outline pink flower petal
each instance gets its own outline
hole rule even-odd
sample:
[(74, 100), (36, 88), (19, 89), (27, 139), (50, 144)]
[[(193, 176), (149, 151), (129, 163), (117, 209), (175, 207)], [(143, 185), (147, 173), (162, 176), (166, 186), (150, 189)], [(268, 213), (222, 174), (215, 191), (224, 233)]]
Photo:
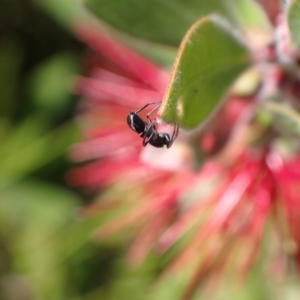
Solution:
[(93, 49), (106, 56), (106, 57), (132, 74), (141, 81), (151, 86), (159, 91), (163, 91), (167, 84), (169, 76), (166, 72), (119, 43), (98, 29), (86, 23), (77, 23), (74, 28), (78, 38), (88, 45)]

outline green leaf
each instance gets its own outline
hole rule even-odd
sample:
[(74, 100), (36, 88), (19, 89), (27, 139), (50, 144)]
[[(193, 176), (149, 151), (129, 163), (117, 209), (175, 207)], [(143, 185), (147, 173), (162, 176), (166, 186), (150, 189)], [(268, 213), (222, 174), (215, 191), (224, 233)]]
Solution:
[(188, 28), (201, 17), (205, 16), (212, 13), (217, 13), (228, 19), (234, 25), (239, 27), (266, 28), (268, 21), (261, 8), (252, 0), (213, 0), (209, 1), (203, 0), (191, 0), (187, 1), (177, 0), (142, 0), (116, 0), (112, 1), (108, 0), (82, 0), (86, 7), (101, 20), (122, 31), (137, 37), (165, 44), (178, 45)]
[(298, 0), (293, 0), (292, 2), (291, 0), (287, 10), (287, 19), (289, 28), (292, 41), (296, 47), (300, 49), (300, 34), (299, 36), (300, 28), (300, 1)]
[(177, 45), (180, 41), (186, 30), (193, 21), (197, 19), (197, 14), (192, 15), (190, 9), (183, 9), (178, 1), (172, 1), (168, 0), (164, 1), (152, 0), (147, 0), (143, 1), (137, 0), (128, 0), (124, 1), (118, 0), (113, 1), (107, 0), (82, 0), (86, 7), (99, 18), (116, 28), (135, 36), (153, 41), (169, 44)]
[(234, 36), (227, 24), (216, 16), (210, 16), (201, 19), (192, 26), (186, 35), (180, 47), (177, 58), (173, 67), (169, 84), (164, 97), (162, 106), (160, 110), (160, 114), (164, 121), (171, 123), (179, 121), (182, 127), (191, 129), (195, 127), (205, 120), (220, 104), (226, 93), (230, 87), (241, 73), (250, 65), (250, 61), (247, 49), (236, 36)]

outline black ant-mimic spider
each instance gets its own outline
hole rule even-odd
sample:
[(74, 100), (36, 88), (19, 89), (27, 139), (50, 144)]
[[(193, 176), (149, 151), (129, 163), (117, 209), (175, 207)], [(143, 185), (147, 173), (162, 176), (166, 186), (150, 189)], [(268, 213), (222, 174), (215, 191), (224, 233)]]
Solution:
[[(171, 147), (178, 134), (179, 128), (179, 124), (175, 122), (171, 139), (169, 134), (163, 132), (161, 133), (157, 131), (157, 122), (150, 119), (150, 115), (161, 106), (161, 102), (149, 102), (137, 111), (132, 111), (128, 114), (127, 118), (127, 122), (130, 128), (134, 131), (138, 133), (141, 138), (143, 138), (143, 146), (145, 147), (148, 143), (155, 147), (160, 148), (166, 145), (168, 149)], [(150, 105), (154, 104), (159, 104), (147, 114), (147, 123), (137, 114)]]

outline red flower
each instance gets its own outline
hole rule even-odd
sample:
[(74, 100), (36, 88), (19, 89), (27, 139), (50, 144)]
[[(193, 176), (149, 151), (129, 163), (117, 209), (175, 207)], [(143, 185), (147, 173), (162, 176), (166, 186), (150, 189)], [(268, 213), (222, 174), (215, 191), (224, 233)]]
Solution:
[[(90, 161), (70, 171), (67, 176), (68, 182), (73, 186), (85, 188), (91, 192), (102, 191), (95, 202), (82, 209), (83, 217), (108, 211), (116, 211), (116, 216), (100, 227), (96, 234), (100, 238), (105, 238), (119, 231), (126, 232), (133, 240), (127, 259), (133, 265), (140, 264), (151, 250), (165, 252), (180, 241), (184, 244), (169, 265), (169, 270), (188, 270), (190, 279), (185, 292), (186, 298), (194, 292), (200, 280), (213, 270), (215, 275), (221, 274), (233, 265), (238, 271), (237, 278), (244, 277), (260, 255), (263, 235), (268, 234), (272, 238), (271, 247), (278, 247), (278, 256), (274, 263), (282, 258), (280, 251), (293, 258), (296, 265), (300, 270), (300, 201), (299, 197), (300, 157), (288, 154), (273, 143), (276, 139), (269, 129), (259, 125), (253, 117), (255, 109), (253, 97), (243, 98), (230, 95), (227, 104), (213, 120), (205, 133), (190, 134), (182, 132), (170, 149), (156, 149), (150, 146), (142, 148), (142, 139), (128, 127), (125, 120), (129, 111), (136, 110), (149, 101), (157, 101), (161, 99), (168, 80), (168, 73), (89, 25), (81, 24), (76, 27), (77, 36), (91, 48), (86, 58), (87, 76), (78, 78), (75, 91), (83, 97), (78, 118), (82, 128), (82, 141), (75, 145), (71, 152), (72, 159), (77, 162)], [(194, 170), (195, 161), (201, 162), (198, 170)], [(280, 268), (282, 275), (285, 271), (283, 262)], [(266, 232), (266, 223), (271, 223)], [(182, 239), (188, 235), (188, 240)]]

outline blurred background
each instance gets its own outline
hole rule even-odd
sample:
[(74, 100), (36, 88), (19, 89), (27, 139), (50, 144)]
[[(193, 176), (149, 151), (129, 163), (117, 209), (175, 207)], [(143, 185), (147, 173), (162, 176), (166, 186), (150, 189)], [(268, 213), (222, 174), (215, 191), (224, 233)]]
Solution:
[[(75, 38), (71, 26), (75, 20), (86, 20), (90, 18), (78, 2), (71, 0), (0, 0), (0, 7), (0, 249), (0, 300), (85, 299), (148, 299), (145, 291), (150, 280), (159, 271), (159, 263), (151, 259), (136, 271), (126, 267), (123, 259), (126, 248), (117, 237), (103, 244), (95, 243), (92, 238), (92, 231), (101, 223), (101, 217), (95, 217), (80, 222), (76, 216), (79, 208), (89, 201), (81, 191), (70, 188), (65, 181), (65, 173), (71, 166), (68, 156), (69, 147), (78, 140), (79, 131), (74, 120), (79, 98), (71, 92), (75, 76), (81, 73), (82, 58), (86, 47)], [(172, 52), (170, 64), (175, 52)]]
[[(79, 134), (75, 118), (79, 98), (72, 93), (74, 77), (82, 72), (82, 58), (86, 47), (75, 38), (71, 26), (74, 21), (91, 19), (77, 1), (70, 0), (0, 0), (0, 300), (47, 300), (68, 299), (75, 300), (124, 299), (135, 300), (148, 299), (166, 299), (167, 290), (173, 288), (171, 284), (164, 284), (162, 289), (152, 298), (149, 285), (160, 271), (164, 262), (150, 256), (142, 266), (135, 270), (127, 268), (123, 259), (127, 248), (119, 236), (101, 244), (92, 241), (92, 231), (102, 222), (101, 217), (94, 217), (84, 221), (76, 218), (79, 208), (90, 200), (81, 191), (70, 188), (65, 182), (65, 174), (71, 166), (68, 156), (69, 147), (78, 140)], [(163, 7), (162, 11), (172, 9), (172, 18), (167, 18), (157, 10), (149, 11), (157, 28), (151, 27), (153, 31), (127, 23), (135, 16), (131, 1), (116, 11), (112, 1), (104, 1), (100, 3), (106, 6), (105, 14), (99, 16), (114, 26), (138, 37), (145, 38), (159, 43), (164, 42), (168, 47), (161, 47), (156, 44), (144, 44), (139, 41), (126, 37), (124, 41), (162, 65), (169, 67), (173, 61), (177, 46), (186, 30), (200, 16), (197, 11), (190, 10), (190, 15), (182, 17), (181, 21), (176, 17), (182, 13), (174, 7)], [(237, 297), (227, 291), (220, 299), (275, 299), (269, 296), (273, 285), (262, 277), (258, 266), (251, 273), (246, 286)], [(281, 290), (282, 294), (277, 293), (276, 299), (297, 299), (300, 294), (289, 287), (284, 286)], [(172, 28), (171, 32), (161, 30), (161, 19), (169, 25), (164, 28)], [(182, 1), (181, 5), (193, 7), (197, 1)], [(212, 0), (207, 10), (215, 5)], [(143, 20), (132, 20), (138, 24)]]
[[(78, 99), (71, 91), (73, 76), (80, 73), (80, 56), (84, 48), (73, 36), (69, 27), (71, 20), (80, 13), (71, 1), (55, 1), (1, 0), (0, 6), (0, 167), (0, 299), (12, 300), (39, 299), (106, 299), (103, 287), (114, 275), (118, 267), (111, 262), (124, 250), (116, 245), (99, 246), (90, 241), (92, 220), (78, 224), (75, 219), (77, 209), (84, 201), (82, 196), (65, 184), (64, 175), (70, 164), (67, 158), (67, 151), (78, 135), (73, 119)], [(110, 290), (109, 285), (104, 290)]]

